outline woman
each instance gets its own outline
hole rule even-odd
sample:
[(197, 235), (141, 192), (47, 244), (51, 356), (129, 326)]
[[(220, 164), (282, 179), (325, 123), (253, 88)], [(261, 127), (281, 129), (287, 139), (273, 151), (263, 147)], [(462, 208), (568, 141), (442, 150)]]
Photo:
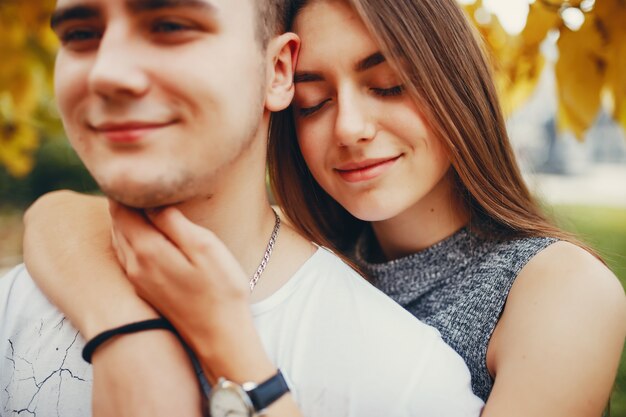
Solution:
[[(270, 169), (274, 193), (288, 218), (311, 239), (335, 248), (354, 263), (380, 288), (415, 315), (440, 330), (444, 339), (463, 356), (471, 370), (474, 392), (488, 403), (483, 415), (598, 415), (608, 397), (623, 341), (624, 323), (600, 306), (607, 302), (623, 311), (623, 291), (612, 274), (577, 241), (548, 222), (524, 184), (512, 153), (488, 65), (467, 23), (453, 2), (396, 1), (393, 7), (381, 8), (368, 1), (355, 1), (353, 10), (343, 3), (311, 2), (293, 28), (303, 39), (296, 76), (297, 89), (291, 115), (285, 112), (274, 119), (270, 148)], [(579, 365), (596, 344), (607, 342), (606, 349), (581, 375)], [(598, 329), (596, 313), (613, 323), (603, 330)], [(588, 395), (577, 399), (576, 393), (584, 390)]]
[[(271, 128), (271, 179), (276, 197), (288, 218), (311, 240), (336, 249), (359, 265), (374, 283), (424, 321), (433, 324), (469, 364), (476, 393), (487, 401), (484, 416), (519, 415), (584, 416), (600, 414), (607, 401), (624, 338), (624, 292), (606, 267), (567, 235), (550, 225), (533, 202), (522, 181), (512, 155), (487, 64), (459, 7), (451, 1), (367, 1), (314, 0), (296, 3), (293, 29), (303, 41), (295, 82), (298, 87), (292, 113), (278, 114)], [(78, 217), (81, 212), (80, 199), (71, 200)], [(67, 280), (89, 279), (68, 275)]]

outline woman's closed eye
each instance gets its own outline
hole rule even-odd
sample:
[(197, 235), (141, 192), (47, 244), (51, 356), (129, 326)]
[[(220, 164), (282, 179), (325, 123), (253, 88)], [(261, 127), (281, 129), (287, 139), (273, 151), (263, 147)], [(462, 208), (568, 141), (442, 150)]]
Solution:
[[(405, 89), (403, 85), (397, 85), (391, 87), (385, 88), (371, 87), (369, 90), (375, 95), (379, 97), (395, 97), (399, 96), (403, 94)], [(299, 116), (304, 117), (312, 116), (324, 107), (331, 99), (325, 99), (318, 104), (313, 106), (307, 107), (299, 107), (297, 111)]]
[(306, 117), (310, 116), (314, 114), (324, 107), (324, 105), (330, 101), (330, 99), (326, 99), (316, 105), (308, 107), (299, 107), (298, 110), (298, 114), (302, 117)]
[(406, 88), (402, 85), (397, 85), (392, 87), (386, 88), (371, 88), (370, 91), (371, 91), (376, 95), (382, 97), (389, 97), (402, 95), (405, 89)]

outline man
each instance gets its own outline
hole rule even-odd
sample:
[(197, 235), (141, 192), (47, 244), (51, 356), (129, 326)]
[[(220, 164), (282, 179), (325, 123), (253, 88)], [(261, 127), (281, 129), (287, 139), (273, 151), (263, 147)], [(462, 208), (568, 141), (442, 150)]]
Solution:
[[(214, 388), (210, 405), (213, 415), (255, 415), (267, 406), (267, 416), (309, 416), (478, 415), (482, 403), (470, 393), (468, 369), (432, 328), (424, 326), (325, 251), (317, 248), (284, 225), (273, 251), (268, 236), (275, 238), (279, 225), (268, 203), (264, 183), (266, 142), (270, 113), (287, 107), (293, 95), (293, 69), (299, 41), (294, 34), (282, 33), (285, 3), (275, 0), (59, 0), (51, 23), (62, 43), (56, 62), (55, 87), (59, 109), (71, 143), (113, 205), (114, 233), (121, 254), (127, 244), (153, 251), (152, 243), (175, 244), (182, 251), (195, 244), (185, 262), (200, 252), (204, 271), (190, 270), (189, 276), (203, 277), (231, 259), (221, 241), (237, 260), (215, 277), (211, 290), (202, 292), (216, 297), (191, 315), (198, 318), (194, 325), (210, 333), (203, 343), (195, 343), (175, 314), (169, 317), (194, 350), (212, 383), (222, 377), (235, 383)], [(68, 284), (73, 303), (64, 303), (57, 287), (42, 288), (61, 307), (82, 335), (42, 295), (22, 266), (0, 281), (0, 386), (0, 415), (88, 416), (92, 400), (94, 415), (201, 415), (203, 402), (183, 347), (171, 333), (156, 330), (115, 337), (98, 347), (93, 357), (93, 370), (79, 358), (85, 342), (103, 331), (157, 316), (152, 307), (129, 295), (127, 280)], [(57, 262), (69, 268), (77, 256), (93, 259), (114, 257), (108, 241), (93, 254), (75, 238), (76, 249)], [(281, 369), (292, 393), (250, 391), (249, 384), (279, 381)], [(244, 290), (262, 255), (271, 261), (250, 297)], [(76, 218), (86, 235), (106, 236), (111, 224)], [(158, 298), (145, 294), (160, 311), (171, 311), (167, 284)], [(175, 206), (160, 213), (146, 212), (152, 223), (122, 206), (144, 209)], [(141, 267), (141, 257), (122, 260), (127, 270)], [(93, 201), (94, 218), (102, 220), (102, 203)], [(227, 280), (231, 270), (243, 269), (241, 280)], [(92, 275), (107, 277), (120, 271), (92, 270)], [(206, 228), (221, 240), (207, 238)], [(157, 228), (163, 235), (147, 239)], [(190, 300), (179, 308), (199, 305)]]

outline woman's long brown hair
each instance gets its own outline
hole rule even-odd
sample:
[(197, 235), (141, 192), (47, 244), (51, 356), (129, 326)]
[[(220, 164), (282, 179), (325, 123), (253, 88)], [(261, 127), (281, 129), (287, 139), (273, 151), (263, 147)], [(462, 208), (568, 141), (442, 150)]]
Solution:
[[(348, 1), (361, 18), (380, 46), (383, 53), (399, 74), (435, 136), (445, 145), (452, 165), (458, 198), (469, 213), (469, 227), (486, 237), (496, 239), (511, 239), (535, 236), (550, 236), (583, 246), (570, 235), (560, 230), (549, 221), (533, 198), (523, 180), (511, 148), (491, 71), (480, 41), (458, 4), (453, 0), (299, 0), (294, 2), (291, 20), (311, 1)], [(276, 200), (293, 224), (312, 241), (336, 250), (345, 257), (366, 223), (352, 216), (329, 196), (317, 183), (304, 162), (297, 142), (292, 114), (289, 109), (273, 116), (270, 126), (269, 153), (268, 160), (271, 186)]]

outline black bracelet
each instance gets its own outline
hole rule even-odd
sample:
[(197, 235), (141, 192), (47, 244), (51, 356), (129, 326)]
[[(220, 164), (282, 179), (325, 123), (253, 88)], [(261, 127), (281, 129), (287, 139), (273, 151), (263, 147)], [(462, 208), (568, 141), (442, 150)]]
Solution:
[(91, 363), (92, 357), (96, 349), (105, 342), (113, 337), (120, 335), (133, 333), (147, 330), (162, 329), (169, 330), (177, 334), (177, 332), (171, 323), (164, 318), (156, 318), (128, 324), (102, 332), (87, 342), (82, 351), (82, 357), (86, 362)]

